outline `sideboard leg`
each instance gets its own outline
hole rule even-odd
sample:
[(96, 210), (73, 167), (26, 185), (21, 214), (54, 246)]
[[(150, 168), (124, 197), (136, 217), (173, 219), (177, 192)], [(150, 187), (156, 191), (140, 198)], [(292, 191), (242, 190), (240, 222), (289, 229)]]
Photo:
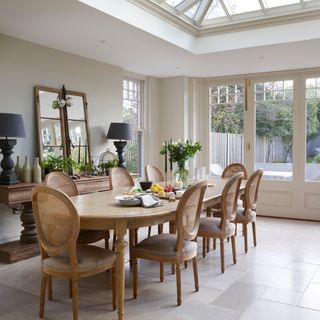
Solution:
[(20, 239), (20, 243), (23, 244), (31, 244), (38, 243), (37, 235), (34, 217), (33, 215), (32, 204), (31, 202), (27, 202), (23, 204), (23, 208), (20, 217), (22, 224), (23, 229), (21, 232)]

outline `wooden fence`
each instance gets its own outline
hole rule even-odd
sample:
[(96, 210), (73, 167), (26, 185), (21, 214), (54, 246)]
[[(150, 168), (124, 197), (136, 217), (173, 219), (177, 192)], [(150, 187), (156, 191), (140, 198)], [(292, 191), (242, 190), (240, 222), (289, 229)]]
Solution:
[(236, 162), (243, 163), (243, 134), (237, 134), (221, 133), (211, 132), (211, 162), (219, 164), (223, 168), (227, 166), (228, 164)]
[[(243, 141), (243, 134), (237, 134), (221, 133), (211, 132), (211, 162), (218, 164), (223, 168), (229, 164), (236, 162), (243, 163), (243, 154), (244, 150)], [(285, 157), (285, 148), (281, 137), (274, 138), (274, 139), (271, 145), (268, 162), (268, 138), (256, 136), (255, 152), (255, 161), (260, 163), (275, 162), (282, 162)]]

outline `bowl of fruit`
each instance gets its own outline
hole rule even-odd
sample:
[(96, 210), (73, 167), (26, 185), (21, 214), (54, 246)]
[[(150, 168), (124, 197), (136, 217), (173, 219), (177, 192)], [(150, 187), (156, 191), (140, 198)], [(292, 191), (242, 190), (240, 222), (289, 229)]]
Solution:
[(164, 188), (158, 184), (156, 183), (157, 184), (153, 184), (150, 190), (151, 190), (151, 192), (156, 194), (161, 197), (163, 197), (165, 195)]

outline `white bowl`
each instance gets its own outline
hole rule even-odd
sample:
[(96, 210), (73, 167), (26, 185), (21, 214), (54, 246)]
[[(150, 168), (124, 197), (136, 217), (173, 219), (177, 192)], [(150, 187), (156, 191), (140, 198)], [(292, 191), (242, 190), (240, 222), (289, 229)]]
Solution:
[(137, 206), (141, 204), (141, 199), (137, 198), (134, 196), (126, 195), (122, 195), (124, 196), (116, 196), (115, 198), (119, 203), (120, 205), (125, 206)]

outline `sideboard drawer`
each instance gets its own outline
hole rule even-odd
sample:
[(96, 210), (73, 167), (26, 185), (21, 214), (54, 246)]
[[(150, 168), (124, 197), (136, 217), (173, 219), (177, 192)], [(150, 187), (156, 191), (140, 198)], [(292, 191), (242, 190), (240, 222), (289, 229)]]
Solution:
[(109, 177), (107, 176), (97, 176), (93, 177), (82, 177), (82, 178), (78, 180), (74, 180), (78, 188), (80, 194), (91, 193), (93, 192), (106, 191), (110, 189), (109, 181)]

